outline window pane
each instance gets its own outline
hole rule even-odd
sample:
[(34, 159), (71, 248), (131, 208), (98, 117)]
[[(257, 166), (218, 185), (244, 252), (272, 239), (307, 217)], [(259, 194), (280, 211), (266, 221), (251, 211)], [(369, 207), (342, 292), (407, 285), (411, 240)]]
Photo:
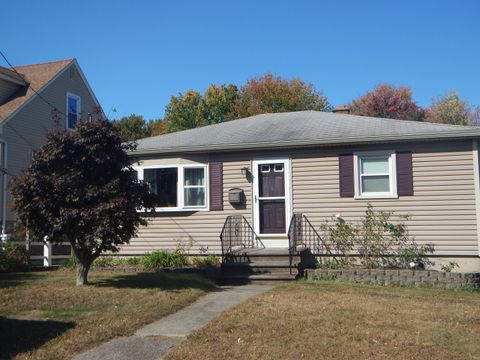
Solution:
[(186, 186), (192, 186), (196, 185), (199, 186), (203, 186), (205, 183), (204, 168), (185, 168), (185, 174), (184, 172), (185, 177), (184, 181)]
[(177, 207), (177, 183), (178, 175), (177, 168), (163, 168), (161, 169), (144, 169), (144, 180), (149, 186), (150, 192), (154, 195), (155, 207)]
[(68, 123), (67, 125), (69, 129), (74, 129), (77, 121), (77, 114), (69, 113), (68, 114)]
[(78, 104), (77, 99), (73, 98), (74, 97), (69, 97), (68, 100), (68, 112), (69, 112), (77, 114), (77, 106)]
[(388, 174), (389, 172), (389, 164), (388, 157), (384, 157), (386, 158), (362, 158), (361, 161), (361, 173), (364, 174)]
[(203, 188), (185, 188), (185, 206), (205, 206), (205, 189)]
[(390, 192), (389, 181), (389, 176), (365, 176), (367, 177), (362, 177), (362, 191), (363, 193), (386, 192)]

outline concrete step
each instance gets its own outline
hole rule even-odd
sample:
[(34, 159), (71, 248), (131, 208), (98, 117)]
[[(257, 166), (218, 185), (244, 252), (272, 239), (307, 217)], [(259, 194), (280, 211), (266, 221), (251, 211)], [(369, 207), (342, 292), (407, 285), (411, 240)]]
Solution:
[[(278, 274), (285, 273), (290, 273), (290, 267), (289, 263), (284, 261), (278, 262), (267, 262), (245, 263), (224, 263), (222, 266), (223, 272), (231, 274), (240, 273), (274, 273)], [(295, 264), (292, 264), (292, 273), (297, 273), (297, 269)]]
[(221, 284), (244, 284), (253, 283), (257, 284), (277, 282), (281, 282), (292, 281), (296, 280), (296, 274), (250, 274), (224, 274), (220, 280)]
[[(283, 262), (289, 264), (290, 257), (287, 255), (277, 255), (255, 254), (235, 254), (233, 255), (226, 255), (224, 262), (227, 263), (274, 263)], [(292, 259), (294, 263), (298, 263), (300, 260), (300, 256), (293, 256)]]

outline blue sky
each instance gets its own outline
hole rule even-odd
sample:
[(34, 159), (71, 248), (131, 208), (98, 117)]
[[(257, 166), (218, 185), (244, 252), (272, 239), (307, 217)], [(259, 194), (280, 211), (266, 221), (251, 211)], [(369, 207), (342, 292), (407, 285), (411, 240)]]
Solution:
[[(480, 1), (427, 0), (405, 1), (346, 1), (177, 1), (113, 0), (72, 2), (44, 0), (40, 1), (3, 0), (0, 12), (0, 48), (14, 65), (42, 62), (73, 57), (77, 58), (106, 113), (114, 118), (136, 112), (149, 119), (162, 117), (170, 96), (191, 89), (203, 91), (208, 85), (228, 83), (243, 84), (247, 79), (269, 72), (287, 78), (297, 77), (314, 84), (317, 90), (322, 90), (333, 105), (343, 104), (371, 89), (376, 84), (384, 82), (411, 87), (417, 102), (425, 107), (433, 96), (439, 96), (453, 89), (474, 104), (480, 104)], [(119, 111), (115, 114), (111, 112), (112, 107)]]

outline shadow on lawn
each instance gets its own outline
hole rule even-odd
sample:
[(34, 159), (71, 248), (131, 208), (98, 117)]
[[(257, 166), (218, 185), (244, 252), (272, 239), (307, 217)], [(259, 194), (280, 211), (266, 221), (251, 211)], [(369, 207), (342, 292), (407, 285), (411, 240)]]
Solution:
[(25, 320), (0, 317), (0, 359), (8, 359), (20, 353), (31, 351), (48, 341), (58, 336), (69, 329), (74, 327), (74, 322), (66, 322), (34, 320)]
[(213, 281), (199, 275), (179, 273), (156, 272), (152, 273), (138, 273), (134, 275), (119, 275), (109, 278), (92, 281), (92, 285), (96, 286), (105, 287), (127, 288), (148, 289), (179, 290), (189, 288), (195, 288), (205, 290), (210, 290), (216, 287)]
[(5, 288), (14, 287), (20, 285), (24, 282), (38, 278), (38, 274), (37, 274), (33, 272), (15, 272), (13, 273), (0, 273), (0, 288)]

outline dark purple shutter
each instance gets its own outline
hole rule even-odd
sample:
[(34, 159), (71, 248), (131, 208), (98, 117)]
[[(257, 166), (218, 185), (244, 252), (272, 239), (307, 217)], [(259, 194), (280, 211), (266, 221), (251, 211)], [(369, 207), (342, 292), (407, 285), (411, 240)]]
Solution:
[(209, 164), (209, 180), (210, 203), (210, 211), (223, 211), (223, 162), (213, 162)]
[(407, 151), (405, 152), (397, 152), (396, 155), (397, 186), (397, 192), (399, 196), (414, 196), (413, 183), (412, 160), (412, 151)]
[(354, 197), (354, 175), (353, 158), (353, 154), (339, 154), (339, 180), (340, 182), (339, 187), (340, 193), (340, 197)]

